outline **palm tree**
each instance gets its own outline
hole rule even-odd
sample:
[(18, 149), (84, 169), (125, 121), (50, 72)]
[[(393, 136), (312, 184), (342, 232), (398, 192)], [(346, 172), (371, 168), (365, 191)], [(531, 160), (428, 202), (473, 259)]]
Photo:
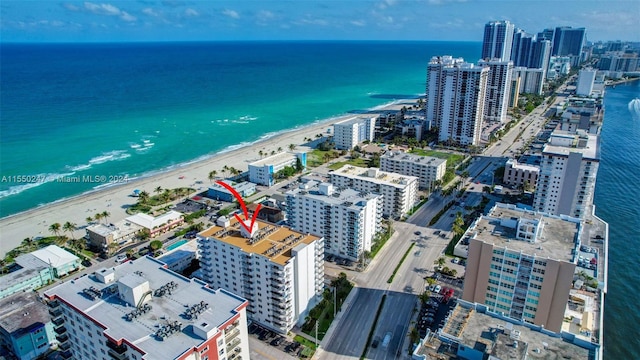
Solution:
[(446, 262), (446, 259), (443, 257), (439, 257), (438, 259), (434, 261), (434, 265), (435, 264), (439, 267), (443, 266)]
[(274, 151), (273, 149), (270, 154), (271, 155), (275, 155), (276, 153), (275, 149)]
[(94, 219), (99, 222), (103, 217), (104, 216), (100, 213), (96, 213), (94, 216)]
[(73, 233), (76, 229), (76, 224), (68, 221), (63, 224), (62, 228), (65, 232), (69, 232), (70, 233), (73, 240), (75, 240)]
[(155, 188), (154, 192), (158, 194), (162, 192), (163, 190), (161, 186), (159, 186)]
[(93, 218), (90, 216), (85, 219), (89, 225), (90, 224), (93, 222)]
[[(145, 204), (149, 199), (149, 193), (145, 191), (141, 191), (143, 192), (140, 192), (138, 198), (140, 203)], [(97, 218), (96, 219), (97, 221)]]
[(168, 202), (171, 198), (171, 194), (170, 190), (165, 189), (161, 196), (164, 202)]
[(460, 212), (456, 213), (456, 217), (452, 226), (452, 231), (458, 236), (463, 234), (464, 232), (464, 221), (462, 217)]
[(108, 220), (108, 216), (109, 218), (110, 214), (107, 210), (103, 211), (101, 215), (103, 216), (101, 217), (105, 219), (105, 224)]
[(258, 151), (260, 158), (262, 158), (264, 154), (263, 150), (259, 150), (259, 153)]
[(108, 252), (109, 254), (113, 254), (119, 247), (119, 244), (116, 242), (112, 242), (107, 246)]
[(294, 144), (289, 144), (289, 148), (290, 150), (294, 150), (296, 147), (296, 145)]
[(217, 175), (217, 171), (216, 170), (212, 170), (209, 174), (209, 179), (211, 182), (212, 183), (214, 179), (215, 179)]
[(60, 237), (59, 235), (61, 227), (62, 226), (58, 223), (54, 223), (49, 226), (49, 231), (51, 231), (55, 236), (59, 238)]
[(428, 291), (424, 291), (423, 293), (419, 295), (419, 299), (424, 303), (427, 303), (429, 301), (430, 297), (430, 293)]
[(282, 147), (278, 147), (277, 151), (280, 152), (282, 152)]
[(226, 173), (229, 169), (230, 168), (226, 165), (224, 165), (222, 170), (223, 176), (227, 177), (226, 176), (225, 173), (226, 175)]
[(28, 249), (29, 250), (31, 250), (34, 245), (34, 239), (31, 237), (27, 237), (29, 238), (26, 238), (22, 241), (22, 245)]

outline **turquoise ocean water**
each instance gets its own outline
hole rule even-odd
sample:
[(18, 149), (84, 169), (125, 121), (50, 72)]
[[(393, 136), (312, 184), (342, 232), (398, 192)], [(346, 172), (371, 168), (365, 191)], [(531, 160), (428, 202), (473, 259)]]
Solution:
[[(23, 184), (7, 181), (13, 176), (27, 175), (51, 180), (61, 175), (107, 175), (126, 174), (131, 178), (148, 175), (254, 142), (274, 134), (330, 117), (362, 110), (424, 92), (426, 64), (431, 56), (449, 54), (475, 62), (480, 51), (480, 43), (424, 42), (387, 43), (383, 42), (296, 42), (290, 43), (237, 43), (113, 44), (0, 45), (0, 207), (0, 218), (54, 201), (94, 190), (95, 183), (61, 184), (54, 181)], [(640, 197), (640, 115), (634, 118), (628, 107), (629, 102), (640, 95), (640, 82), (609, 88), (605, 99), (606, 111), (602, 135), (602, 158), (595, 195), (597, 214), (610, 223), (609, 293), (607, 297), (605, 321), (605, 359), (631, 359), (640, 354), (640, 343), (636, 329), (640, 319), (634, 294), (640, 281), (636, 268), (640, 258), (637, 251), (627, 251), (640, 245), (640, 212), (635, 200)]]

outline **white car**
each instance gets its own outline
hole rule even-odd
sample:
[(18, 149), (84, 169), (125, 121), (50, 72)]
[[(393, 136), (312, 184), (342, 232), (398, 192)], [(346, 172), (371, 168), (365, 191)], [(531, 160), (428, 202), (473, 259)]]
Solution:
[(128, 259), (127, 255), (123, 254), (121, 254), (116, 257), (116, 262), (120, 262), (119, 263), (126, 261)]
[(436, 285), (433, 289), (432, 291), (437, 294), (439, 294), (441, 290), (441, 286), (440, 285)]

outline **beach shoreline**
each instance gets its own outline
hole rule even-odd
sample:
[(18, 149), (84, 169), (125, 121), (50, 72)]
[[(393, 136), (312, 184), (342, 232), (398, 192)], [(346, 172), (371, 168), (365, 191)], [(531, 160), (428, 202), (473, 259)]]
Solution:
[(132, 195), (134, 188), (152, 194), (158, 186), (169, 189), (181, 187), (194, 187), (198, 193), (204, 191), (210, 184), (209, 171), (218, 170), (218, 176), (225, 165), (234, 167), (244, 172), (248, 169), (248, 164), (259, 159), (259, 151), (270, 152), (281, 148), (285, 151), (289, 149), (289, 144), (303, 147), (305, 138), (315, 139), (317, 134), (327, 134), (327, 129), (334, 124), (359, 116), (375, 115), (376, 110), (396, 110), (406, 105), (415, 103), (415, 99), (397, 99), (374, 107), (360, 114), (345, 114), (319, 120), (307, 125), (283, 131), (264, 139), (260, 139), (248, 145), (229, 150), (224, 150), (181, 164), (169, 169), (161, 169), (154, 173), (102, 188), (96, 189), (71, 197), (62, 199), (21, 212), (0, 218), (0, 232), (2, 240), (0, 244), (0, 256), (4, 257), (7, 252), (20, 245), (23, 239), (29, 238), (52, 236), (48, 228), (53, 223), (63, 224), (68, 221), (77, 225), (78, 229), (72, 234), (77, 238), (85, 235), (86, 218), (105, 211), (110, 213), (107, 221), (114, 223), (127, 217), (126, 208), (137, 201)]

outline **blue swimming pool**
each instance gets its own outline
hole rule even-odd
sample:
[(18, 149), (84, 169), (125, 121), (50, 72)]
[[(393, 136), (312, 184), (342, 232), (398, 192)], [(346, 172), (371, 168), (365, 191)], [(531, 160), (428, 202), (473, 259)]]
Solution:
[(188, 240), (184, 239), (183, 239), (167, 247), (166, 250), (169, 251), (174, 249), (188, 242)]

